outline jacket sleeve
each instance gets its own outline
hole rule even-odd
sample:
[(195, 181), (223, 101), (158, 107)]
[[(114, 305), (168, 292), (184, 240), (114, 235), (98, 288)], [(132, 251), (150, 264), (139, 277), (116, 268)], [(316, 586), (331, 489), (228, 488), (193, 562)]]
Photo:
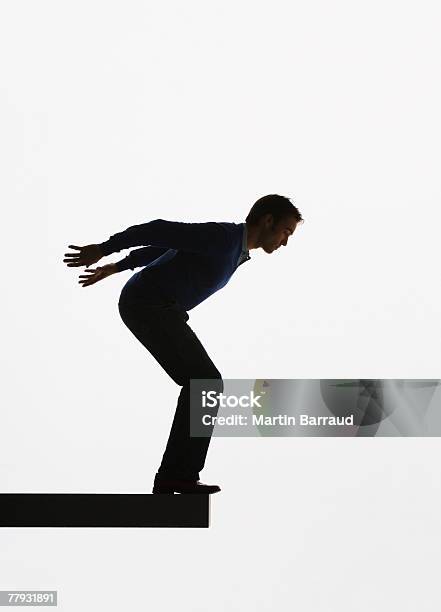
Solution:
[(149, 246), (131, 251), (125, 258), (116, 263), (118, 271), (123, 271), (129, 269), (129, 268), (133, 270), (137, 267), (141, 267), (146, 265), (158, 258), (168, 250), (167, 248), (162, 248)]
[(132, 226), (121, 232), (115, 234), (99, 245), (104, 256), (128, 248), (143, 245), (149, 245), (166, 249), (170, 248), (204, 254), (214, 254), (226, 248), (230, 240), (230, 234), (223, 224), (215, 222), (195, 223), (178, 222), (161, 219), (157, 219), (146, 223)]

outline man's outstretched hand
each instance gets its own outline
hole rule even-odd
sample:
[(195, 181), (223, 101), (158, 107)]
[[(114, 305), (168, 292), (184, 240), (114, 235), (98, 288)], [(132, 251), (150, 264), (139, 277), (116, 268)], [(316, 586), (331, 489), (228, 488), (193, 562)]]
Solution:
[(97, 244), (92, 244), (81, 247), (70, 244), (68, 248), (77, 249), (80, 251), (77, 253), (65, 253), (65, 258), (62, 262), (66, 262), (68, 267), (88, 266), (93, 264), (99, 261), (103, 256), (102, 252)]
[(83, 287), (91, 285), (119, 271), (117, 270), (116, 264), (112, 263), (93, 269), (86, 269), (85, 272), (90, 274), (84, 274), (79, 276), (80, 279), (79, 284), (82, 284)]

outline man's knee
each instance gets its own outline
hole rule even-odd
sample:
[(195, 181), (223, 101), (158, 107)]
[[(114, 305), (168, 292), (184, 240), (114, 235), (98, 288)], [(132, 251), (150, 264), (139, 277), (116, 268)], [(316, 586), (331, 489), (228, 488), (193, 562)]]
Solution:
[(224, 389), (224, 385), (223, 381), (222, 376), (218, 370), (215, 370), (210, 377), (213, 381), (213, 385), (215, 386), (217, 391), (220, 393), (222, 393)]
[(224, 385), (222, 377), (218, 370), (214, 370), (208, 375), (205, 378), (209, 379), (209, 382), (207, 382), (207, 388), (218, 393), (222, 393), (224, 389)]
[(205, 380), (209, 381), (206, 386), (210, 387), (210, 390), (214, 390), (218, 393), (222, 393), (224, 389), (224, 385), (221, 373), (216, 369), (213, 369), (201, 372), (192, 374), (189, 379), (181, 378), (178, 383), (182, 386), (192, 380), (198, 379), (199, 380)]

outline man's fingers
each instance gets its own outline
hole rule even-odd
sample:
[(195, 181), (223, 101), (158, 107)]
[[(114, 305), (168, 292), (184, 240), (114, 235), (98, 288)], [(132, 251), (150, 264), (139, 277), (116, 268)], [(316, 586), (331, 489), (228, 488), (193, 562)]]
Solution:
[(74, 261), (76, 262), (66, 263), (67, 267), (76, 267), (85, 266), (89, 265), (82, 261)]
[(101, 279), (101, 275), (99, 273), (99, 269), (98, 271), (94, 270), (90, 269), (92, 270), (85, 270), (85, 272), (89, 272), (89, 274), (83, 274), (79, 275), (80, 281), (79, 279), (79, 284), (83, 284), (81, 285), (86, 286), (96, 283), (99, 280)]
[(74, 245), (68, 245), (68, 248), (79, 249), (80, 251), (82, 247)]

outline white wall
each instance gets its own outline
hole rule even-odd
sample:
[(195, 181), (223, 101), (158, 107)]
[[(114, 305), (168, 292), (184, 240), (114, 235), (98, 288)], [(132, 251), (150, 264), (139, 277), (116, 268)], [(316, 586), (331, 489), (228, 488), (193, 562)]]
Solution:
[[(78, 0), (74, 2), (3, 1), (0, 10), (0, 144), (3, 258), (1, 315), (2, 373), (0, 488), (3, 492), (148, 492), (165, 444), (179, 390), (124, 326), (117, 311), (118, 295), (131, 270), (84, 289), (77, 283), (79, 270), (66, 268), (62, 261), (67, 245), (100, 242), (131, 225), (154, 219), (243, 221), (252, 203), (267, 192), (290, 196), (306, 218), (287, 247), (270, 256), (256, 250), (224, 289), (190, 312), (190, 322), (225, 378), (438, 378), (441, 325), (439, 267), (441, 128), (439, 5), (436, 1), (307, 2), (205, 1), (163, 2)], [(436, 569), (440, 539), (439, 439), (235, 439), (214, 438), (202, 480), (221, 484), (223, 492), (213, 498), (211, 530), (4, 529), (0, 530), (0, 589), (58, 589), (61, 610), (248, 610), (300, 610), (307, 612), (439, 609), (440, 599)]]

